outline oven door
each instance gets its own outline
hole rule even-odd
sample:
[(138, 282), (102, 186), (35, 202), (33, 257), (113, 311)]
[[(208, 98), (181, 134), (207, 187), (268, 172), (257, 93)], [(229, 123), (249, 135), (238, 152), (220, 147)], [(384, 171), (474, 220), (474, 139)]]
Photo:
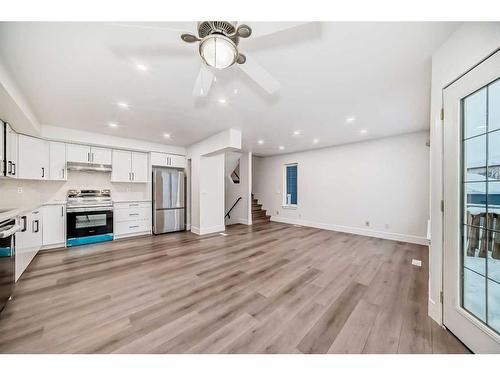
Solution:
[(105, 241), (113, 239), (113, 212), (112, 208), (107, 209), (101, 208), (68, 208), (67, 213), (67, 246), (72, 246), (97, 242)]

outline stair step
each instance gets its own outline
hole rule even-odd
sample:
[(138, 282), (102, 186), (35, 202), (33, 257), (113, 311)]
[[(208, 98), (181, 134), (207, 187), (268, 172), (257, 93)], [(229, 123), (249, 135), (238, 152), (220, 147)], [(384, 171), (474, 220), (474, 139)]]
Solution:
[(252, 218), (257, 218), (266, 217), (267, 215), (266, 216), (266, 211), (262, 210), (258, 212), (253, 212), (252, 214)]
[(267, 218), (254, 220), (252, 218), (252, 224), (261, 224), (270, 222), (270, 217), (265, 217)]

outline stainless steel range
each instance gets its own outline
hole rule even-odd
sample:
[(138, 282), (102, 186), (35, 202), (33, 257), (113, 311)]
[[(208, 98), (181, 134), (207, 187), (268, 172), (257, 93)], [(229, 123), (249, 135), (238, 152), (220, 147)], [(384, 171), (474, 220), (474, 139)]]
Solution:
[(66, 243), (68, 247), (86, 244), (113, 240), (113, 204), (110, 190), (69, 190), (67, 196), (67, 241)]

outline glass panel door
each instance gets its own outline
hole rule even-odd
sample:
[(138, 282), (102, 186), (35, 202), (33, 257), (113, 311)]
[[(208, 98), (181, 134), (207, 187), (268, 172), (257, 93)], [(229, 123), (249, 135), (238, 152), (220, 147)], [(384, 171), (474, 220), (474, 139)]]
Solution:
[(463, 98), (462, 101), (462, 133), (463, 169), (462, 192), (463, 196), (462, 241), (461, 281), (461, 306), (471, 314), (496, 332), (500, 332), (500, 178), (500, 128), (499, 124), (500, 100), (500, 79)]

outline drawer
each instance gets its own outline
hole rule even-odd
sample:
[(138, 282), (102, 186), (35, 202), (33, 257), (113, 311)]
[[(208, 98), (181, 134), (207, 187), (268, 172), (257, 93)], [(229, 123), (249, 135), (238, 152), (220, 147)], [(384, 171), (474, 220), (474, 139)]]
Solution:
[(146, 220), (150, 220), (151, 216), (151, 207), (133, 207), (135, 208), (119, 209), (114, 209), (114, 218), (115, 222), (133, 221)]
[(143, 201), (141, 202), (115, 202), (114, 204), (114, 208), (117, 209), (139, 208), (151, 208), (151, 202), (149, 201)]
[(118, 236), (142, 232), (147, 232), (151, 230), (151, 220), (143, 220), (141, 221), (135, 221), (119, 222), (115, 223), (114, 230), (114, 235)]

